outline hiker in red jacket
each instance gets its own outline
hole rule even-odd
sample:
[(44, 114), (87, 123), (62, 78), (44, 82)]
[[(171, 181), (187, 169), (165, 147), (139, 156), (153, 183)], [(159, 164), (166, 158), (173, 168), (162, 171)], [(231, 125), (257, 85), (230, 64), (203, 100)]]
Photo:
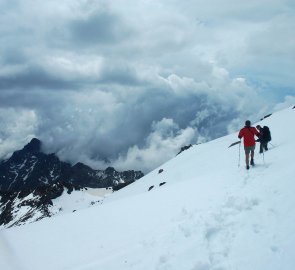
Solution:
[(250, 163), (253, 167), (254, 165), (254, 157), (255, 143), (256, 145), (255, 139), (255, 135), (258, 137), (261, 135), (255, 127), (251, 127), (251, 123), (248, 119), (245, 123), (245, 127), (240, 130), (238, 137), (239, 139), (244, 138), (244, 145), (246, 160), (246, 168), (248, 171), (249, 167), (249, 155), (251, 151), (251, 159)]

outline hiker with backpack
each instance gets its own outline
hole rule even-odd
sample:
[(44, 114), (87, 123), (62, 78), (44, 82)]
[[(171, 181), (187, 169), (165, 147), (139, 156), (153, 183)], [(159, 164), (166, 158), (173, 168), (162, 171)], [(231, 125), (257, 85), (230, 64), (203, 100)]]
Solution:
[(241, 139), (243, 138), (244, 144), (246, 167), (246, 168), (248, 171), (250, 167), (249, 164), (249, 156), (251, 152), (251, 158), (250, 163), (253, 167), (255, 165), (254, 162), (254, 152), (256, 143), (255, 138), (256, 135), (259, 139), (260, 134), (258, 130), (254, 127), (251, 126), (251, 123), (248, 119), (246, 122), (245, 120), (245, 124), (244, 128), (241, 129), (238, 135), (238, 138)]
[(268, 142), (271, 141), (271, 134), (269, 129), (270, 128), (266, 126), (262, 127), (259, 125), (256, 126), (256, 127), (259, 131), (260, 135), (259, 140), (258, 138), (257, 142), (260, 142), (260, 149), (259, 153), (263, 153), (263, 152), (268, 150)]

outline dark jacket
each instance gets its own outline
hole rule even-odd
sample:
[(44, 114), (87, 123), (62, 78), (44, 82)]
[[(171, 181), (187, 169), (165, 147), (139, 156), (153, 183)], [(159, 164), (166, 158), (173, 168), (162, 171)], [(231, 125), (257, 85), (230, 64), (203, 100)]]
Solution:
[(270, 141), (271, 141), (271, 134), (269, 128), (266, 126), (262, 127), (264, 128), (260, 128), (259, 133), (260, 131), (261, 136), (260, 134), (259, 141), (262, 143), (266, 143)]

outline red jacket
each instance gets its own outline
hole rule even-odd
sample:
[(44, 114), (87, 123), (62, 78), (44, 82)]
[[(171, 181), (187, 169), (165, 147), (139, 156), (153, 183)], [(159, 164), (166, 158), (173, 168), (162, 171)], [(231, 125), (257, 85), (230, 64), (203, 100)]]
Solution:
[(240, 130), (238, 137), (241, 139), (243, 136), (244, 140), (244, 146), (247, 147), (255, 146), (255, 140), (254, 136), (255, 134), (258, 138), (260, 135), (260, 134), (255, 127), (246, 127), (246, 126)]

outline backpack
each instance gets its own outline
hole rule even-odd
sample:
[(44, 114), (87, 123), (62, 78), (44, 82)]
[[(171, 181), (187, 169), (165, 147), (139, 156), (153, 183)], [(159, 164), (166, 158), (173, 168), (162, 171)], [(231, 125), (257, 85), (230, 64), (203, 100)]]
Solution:
[(269, 128), (270, 127), (264, 126), (263, 129), (263, 140), (265, 140), (267, 142), (271, 141), (271, 134)]

